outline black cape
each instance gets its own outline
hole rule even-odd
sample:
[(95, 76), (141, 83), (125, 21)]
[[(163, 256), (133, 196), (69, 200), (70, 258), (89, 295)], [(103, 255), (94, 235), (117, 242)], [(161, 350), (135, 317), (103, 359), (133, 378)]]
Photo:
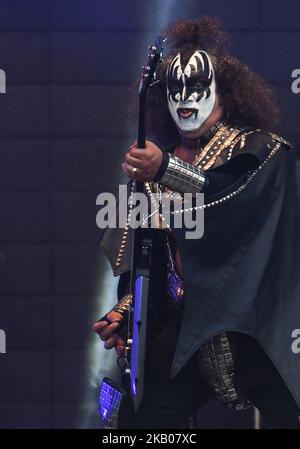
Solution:
[[(227, 169), (239, 158), (251, 155), (262, 163), (276, 144), (281, 143), (279, 150), (262, 168), (242, 192), (227, 201), (205, 210), (205, 235), (199, 240), (185, 240), (185, 229), (175, 231), (184, 269), (185, 295), (185, 311), (169, 377), (174, 377), (204, 341), (222, 332), (233, 331), (244, 333), (254, 338), (261, 346), (281, 375), (300, 409), (300, 356), (294, 343), (296, 330), (300, 328), (300, 226), (300, 162), (295, 156), (288, 144), (279, 138), (263, 131), (257, 131), (246, 138), (245, 146), (241, 149), (235, 147), (231, 161), (219, 160), (218, 167), (211, 170), (220, 170), (224, 165)], [(115, 263), (123, 230), (108, 230), (102, 235), (101, 246), (110, 260), (115, 276), (130, 269), (129, 243), (127, 246), (121, 266), (116, 267)], [(212, 198), (205, 198), (206, 203), (224, 197), (245, 183), (245, 177), (241, 177), (234, 185)]]

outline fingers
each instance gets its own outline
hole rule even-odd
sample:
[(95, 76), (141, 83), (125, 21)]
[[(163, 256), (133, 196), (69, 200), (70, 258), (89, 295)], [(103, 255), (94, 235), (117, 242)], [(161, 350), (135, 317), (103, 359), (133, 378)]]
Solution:
[(134, 141), (136, 142), (131, 145), (130, 146), (129, 148), (130, 150), (137, 147), (137, 141)]
[(134, 147), (131, 149), (130, 149), (129, 153), (126, 153), (133, 157), (139, 160), (142, 160), (147, 158), (148, 156), (149, 158), (150, 151), (146, 149), (141, 149)]
[(112, 336), (105, 341), (104, 348), (108, 350), (112, 349), (114, 346), (118, 355), (124, 355), (125, 351), (125, 343), (124, 339), (117, 334), (116, 334)]
[(122, 314), (119, 312), (113, 310), (107, 314), (108, 321), (101, 321), (97, 322), (93, 325), (93, 329), (99, 336), (101, 340), (105, 342), (103, 347), (106, 349), (110, 349), (115, 346), (116, 351), (119, 355), (123, 355), (125, 351), (125, 341), (120, 335), (116, 333), (120, 326), (123, 318)]
[(109, 323), (118, 322), (116, 321), (121, 322), (123, 318), (122, 313), (112, 310), (106, 316), (109, 322)]
[(120, 323), (119, 322), (115, 322), (109, 325), (106, 322), (104, 325), (101, 323), (96, 323), (93, 327), (94, 331), (98, 334), (101, 340), (105, 341), (111, 334), (115, 333), (118, 328), (120, 327)]
[(125, 355), (125, 341), (120, 335), (114, 332), (120, 327), (120, 322), (116, 322), (109, 325), (106, 323), (98, 322), (93, 326), (94, 330), (99, 336), (102, 341), (105, 341), (104, 348), (108, 350), (115, 347), (116, 353), (120, 356)]
[(142, 168), (143, 166), (143, 162), (142, 160), (132, 156), (131, 153), (127, 153), (125, 157), (125, 159), (126, 163), (134, 167)]
[(111, 334), (115, 333), (118, 328), (120, 327), (120, 323), (119, 322), (115, 322), (111, 324), (102, 331), (101, 332), (100, 338), (103, 340), (107, 340), (111, 335)]
[(125, 342), (123, 338), (119, 336), (118, 337), (115, 342), (115, 349), (118, 355), (121, 356), (125, 354)]
[(122, 168), (125, 174), (129, 177), (133, 176), (132, 175), (132, 169), (133, 167), (128, 164), (125, 162), (126, 163), (122, 163)]
[(118, 338), (118, 336), (116, 335), (114, 335), (112, 336), (105, 341), (104, 348), (109, 350), (110, 349), (114, 347), (116, 342)]
[(105, 332), (104, 336), (105, 335), (111, 332), (116, 330), (120, 325), (120, 321), (116, 321), (112, 323), (101, 321), (102, 322), (98, 322), (93, 325), (93, 329), (96, 333), (100, 334), (99, 333), (103, 334), (103, 332)]
[(100, 322), (96, 322), (93, 326), (93, 328), (94, 332), (98, 333), (100, 332), (108, 326), (110, 324), (106, 321), (102, 321)]
[(107, 340), (106, 341), (104, 345), (104, 348), (108, 350), (113, 348), (114, 346), (116, 351), (119, 356), (124, 355), (125, 351), (125, 343), (124, 339), (117, 334), (111, 337)]
[(144, 172), (139, 168), (136, 174), (133, 173), (133, 169), (134, 167), (129, 164), (126, 162), (122, 164), (122, 168), (125, 174), (129, 177), (135, 179), (133, 180), (142, 181), (144, 180), (143, 177)]
[[(160, 165), (162, 157), (162, 152), (156, 145), (149, 141), (146, 141), (146, 148), (137, 148), (136, 143), (132, 144), (129, 149), (125, 156), (125, 160), (122, 165), (122, 169), (127, 176), (136, 180), (139, 181), (151, 180), (157, 171)], [(134, 172), (132, 171), (135, 167), (138, 171)]]

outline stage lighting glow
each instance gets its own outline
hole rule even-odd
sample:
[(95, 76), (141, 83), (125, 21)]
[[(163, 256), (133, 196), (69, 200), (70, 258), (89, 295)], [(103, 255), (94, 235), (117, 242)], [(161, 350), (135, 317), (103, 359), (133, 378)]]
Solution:
[[(84, 414), (80, 420), (80, 427), (86, 428), (91, 426), (92, 417), (97, 410), (97, 396), (102, 378), (107, 376), (117, 380), (121, 372), (117, 369), (115, 350), (107, 351), (99, 341), (99, 337), (95, 334), (88, 343), (87, 360), (87, 373), (86, 382), (83, 388), (85, 405), (86, 405)], [(113, 278), (110, 266), (107, 263), (107, 268), (98, 274), (103, 280), (103, 286), (101, 286), (101, 295), (96, 295), (97, 299), (93, 305), (93, 319), (98, 316), (103, 316), (116, 302), (116, 293), (118, 278)], [(155, 33), (162, 31), (173, 17), (176, 10), (175, 0), (163, 0), (153, 21), (153, 14), (149, 14), (152, 23), (148, 23), (149, 29), (155, 29), (152, 33), (151, 42), (155, 39)], [(145, 32), (145, 39), (141, 39), (141, 47), (136, 49), (136, 59), (138, 63), (138, 56), (142, 55), (144, 59), (149, 37), (149, 32)], [(121, 179), (122, 174), (120, 172), (120, 179), (115, 182), (124, 183), (124, 178)], [(136, 67), (132, 67), (134, 71), (139, 65), (137, 62)], [(151, 9), (155, 6), (151, 4)], [(140, 73), (136, 73), (137, 78)]]

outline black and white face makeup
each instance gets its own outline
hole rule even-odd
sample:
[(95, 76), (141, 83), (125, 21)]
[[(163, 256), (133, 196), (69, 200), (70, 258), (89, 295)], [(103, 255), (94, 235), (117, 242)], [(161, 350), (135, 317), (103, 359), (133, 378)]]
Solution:
[(216, 98), (216, 92), (215, 75), (213, 65), (209, 56), (205, 51), (195, 51), (190, 58), (184, 67), (181, 62), (181, 53), (177, 54), (170, 63), (167, 70), (167, 92), (168, 104), (170, 113), (178, 128), (184, 132), (197, 130), (204, 122), (212, 112)]

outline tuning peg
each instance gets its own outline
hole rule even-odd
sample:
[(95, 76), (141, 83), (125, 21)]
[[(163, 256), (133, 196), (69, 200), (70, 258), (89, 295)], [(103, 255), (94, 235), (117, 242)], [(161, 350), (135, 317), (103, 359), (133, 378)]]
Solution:
[(149, 50), (156, 51), (157, 49), (158, 48), (154, 45), (150, 45), (149, 48)]

